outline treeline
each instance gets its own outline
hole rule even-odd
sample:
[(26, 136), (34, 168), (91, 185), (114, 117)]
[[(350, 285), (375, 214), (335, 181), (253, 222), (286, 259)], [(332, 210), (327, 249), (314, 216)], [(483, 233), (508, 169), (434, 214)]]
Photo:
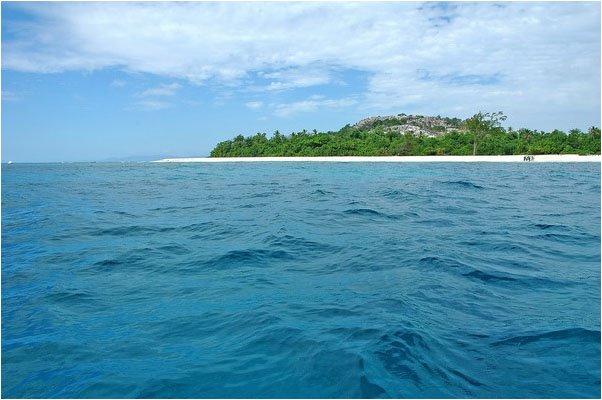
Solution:
[(233, 139), (220, 142), (211, 152), (211, 157), (251, 157), (274, 156), (411, 156), (434, 155), (492, 155), (583, 154), (600, 154), (600, 129), (593, 127), (586, 132), (574, 129), (567, 133), (557, 130), (547, 132), (525, 129), (515, 130), (490, 124), (489, 126), (481, 126), (473, 131), (466, 129), (446, 133), (440, 136), (432, 137), (420, 134), (403, 133), (393, 130), (387, 130), (382, 126), (365, 130), (352, 127), (348, 125), (336, 132), (302, 131), (283, 136), (278, 130), (269, 138), (264, 132), (248, 137), (238, 136)]

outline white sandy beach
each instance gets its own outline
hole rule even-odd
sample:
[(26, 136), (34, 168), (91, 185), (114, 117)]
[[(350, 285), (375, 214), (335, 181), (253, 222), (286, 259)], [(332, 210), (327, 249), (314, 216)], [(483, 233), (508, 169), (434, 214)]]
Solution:
[(564, 154), (562, 155), (540, 155), (532, 156), (532, 161), (525, 161), (524, 155), (482, 156), (344, 156), (322, 157), (240, 157), (218, 158), (168, 158), (155, 161), (153, 162), (170, 163), (213, 163), (236, 162), (393, 162), (397, 163), (410, 162), (510, 162), (596, 162), (601, 163), (602, 159), (600, 155), (589, 155), (585, 156)]

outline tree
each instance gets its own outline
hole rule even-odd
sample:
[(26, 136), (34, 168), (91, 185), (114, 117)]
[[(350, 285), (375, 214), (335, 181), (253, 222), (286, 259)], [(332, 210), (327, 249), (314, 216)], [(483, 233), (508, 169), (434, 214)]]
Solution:
[(569, 134), (558, 130), (548, 132), (525, 129), (504, 129), (499, 125), (506, 117), (501, 113), (479, 113), (464, 122), (458, 119), (457, 124), (462, 128), (452, 130), (435, 137), (428, 137), (422, 134), (402, 133), (383, 126), (364, 128), (347, 126), (336, 132), (299, 131), (286, 136), (277, 131), (269, 138), (265, 133), (258, 133), (247, 138), (241, 135), (219, 143), (211, 152), (211, 157), (303, 156), (343, 156), (358, 155), (373, 156), (396, 155), (414, 156), (443, 154), (450, 155), (546, 154), (567, 153), (586, 154), (600, 154), (600, 128), (592, 127), (585, 132), (578, 129), (571, 130)]
[(465, 125), (468, 130), (473, 136), (473, 155), (477, 154), (478, 145), (486, 135), (491, 133), (497, 128), (501, 127), (501, 122), (505, 121), (508, 118), (501, 112), (487, 113), (480, 112), (465, 121)]

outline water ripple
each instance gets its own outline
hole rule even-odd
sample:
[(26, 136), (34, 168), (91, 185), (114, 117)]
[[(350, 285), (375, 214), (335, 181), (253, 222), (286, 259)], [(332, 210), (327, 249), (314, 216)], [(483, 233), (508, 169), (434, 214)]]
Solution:
[(291, 164), (186, 164), (16, 164), (2, 169), (2, 396), (18, 398), (459, 398), (600, 398), (600, 164)]

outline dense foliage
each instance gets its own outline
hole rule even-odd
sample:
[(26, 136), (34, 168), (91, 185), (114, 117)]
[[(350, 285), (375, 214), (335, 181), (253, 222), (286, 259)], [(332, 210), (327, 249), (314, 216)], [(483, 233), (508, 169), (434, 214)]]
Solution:
[(399, 122), (379, 123), (366, 129), (355, 128), (348, 125), (336, 132), (309, 132), (305, 130), (286, 136), (277, 131), (269, 139), (264, 132), (248, 137), (238, 136), (233, 139), (221, 142), (211, 151), (211, 157), (307, 156), (354, 156), (471, 155), (574, 154), (600, 154), (600, 128), (592, 127), (586, 132), (574, 129), (567, 133), (557, 130), (550, 132), (524, 129), (516, 130), (501, 127), (499, 122), (505, 119), (502, 113), (485, 114), (479, 113), (467, 120), (463, 124), (455, 123), (462, 128), (435, 137), (431, 137), (421, 134), (402, 133), (395, 130), (388, 130), (387, 126), (393, 125)]

